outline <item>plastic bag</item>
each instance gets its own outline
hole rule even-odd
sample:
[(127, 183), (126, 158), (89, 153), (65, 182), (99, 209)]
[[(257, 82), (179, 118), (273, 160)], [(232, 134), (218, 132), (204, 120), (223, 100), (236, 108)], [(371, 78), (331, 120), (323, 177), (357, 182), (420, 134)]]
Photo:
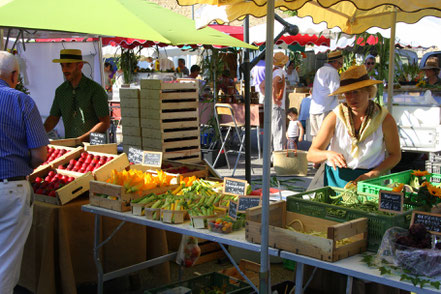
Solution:
[(201, 250), (199, 246), (198, 245), (198, 241), (196, 237), (189, 236), (187, 235), (183, 235), (180, 244), (177, 255), (176, 263), (182, 266), (189, 267), (193, 266), (201, 254)]
[(383, 262), (386, 262), (410, 271), (413, 275), (421, 275), (429, 277), (432, 277), (441, 275), (441, 250), (435, 249), (421, 249), (400, 245), (396, 243), (396, 239), (401, 236), (405, 236), (409, 233), (407, 229), (396, 227), (392, 227), (386, 231), (383, 237), (382, 242), (375, 259), (375, 264), (381, 266)]

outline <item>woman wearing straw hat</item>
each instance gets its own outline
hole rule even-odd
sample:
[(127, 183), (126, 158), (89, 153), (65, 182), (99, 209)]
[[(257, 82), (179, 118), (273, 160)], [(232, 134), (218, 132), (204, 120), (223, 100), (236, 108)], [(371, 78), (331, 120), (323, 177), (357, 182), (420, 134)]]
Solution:
[(318, 133), (309, 150), (307, 157), (308, 161), (316, 163), (326, 162), (325, 169), (325, 185), (343, 187), (350, 181), (358, 181), (379, 176), (396, 165), (401, 160), (401, 155), (398, 132), (396, 122), (387, 110), (371, 100), (376, 95), (376, 86), (380, 81), (370, 79), (364, 65), (351, 67), (341, 75), (340, 87), (330, 95), (342, 94), (346, 101), (338, 105), (325, 119)]
[(423, 70), (426, 77), (424, 80), (428, 85), (441, 85), (441, 80), (438, 75), (439, 75), (440, 70), (439, 65), (438, 58), (435, 57), (433, 58), (428, 59), (425, 65), (422, 69)]

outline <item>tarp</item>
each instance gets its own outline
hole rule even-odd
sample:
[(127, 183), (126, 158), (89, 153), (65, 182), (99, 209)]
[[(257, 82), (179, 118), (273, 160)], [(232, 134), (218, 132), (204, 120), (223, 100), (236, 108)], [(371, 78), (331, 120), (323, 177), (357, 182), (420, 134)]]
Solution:
[[(0, 27), (18, 28), (49, 31), (73, 32), (94, 35), (117, 37), (123, 37), (161, 42), (166, 44), (181, 45), (197, 44), (256, 48), (211, 28), (206, 28), (196, 31), (194, 21), (184, 16), (151, 2), (140, 0), (77, 0), (73, 2), (66, 0), (10, 0), (8, 1), (0, 1)], [(33, 33), (27, 30), (28, 35)]]

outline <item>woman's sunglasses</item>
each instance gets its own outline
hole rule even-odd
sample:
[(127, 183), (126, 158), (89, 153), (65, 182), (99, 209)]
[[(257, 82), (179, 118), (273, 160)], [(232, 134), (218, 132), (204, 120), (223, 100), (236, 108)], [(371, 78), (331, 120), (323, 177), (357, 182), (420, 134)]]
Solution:
[(367, 65), (375, 65), (375, 62), (366, 62)]

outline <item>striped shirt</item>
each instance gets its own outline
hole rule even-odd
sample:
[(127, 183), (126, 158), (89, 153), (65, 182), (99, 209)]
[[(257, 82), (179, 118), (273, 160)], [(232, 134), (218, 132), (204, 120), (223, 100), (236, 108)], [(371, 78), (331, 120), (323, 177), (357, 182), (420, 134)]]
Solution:
[(29, 96), (17, 90), (10, 88), (6, 82), (0, 79), (0, 179), (29, 175), (33, 170), (30, 164), (31, 160), (30, 150), (44, 146), (49, 143), (48, 138), (44, 129), (40, 114), (33, 99)]
[(65, 138), (75, 138), (80, 136), (89, 131), (99, 122), (99, 118), (109, 116), (108, 96), (103, 87), (94, 81), (83, 75), (77, 88), (74, 89), (68, 80), (63, 83), (56, 89), (55, 96), (50, 112), (50, 115), (57, 117), (62, 117), (65, 130)]

